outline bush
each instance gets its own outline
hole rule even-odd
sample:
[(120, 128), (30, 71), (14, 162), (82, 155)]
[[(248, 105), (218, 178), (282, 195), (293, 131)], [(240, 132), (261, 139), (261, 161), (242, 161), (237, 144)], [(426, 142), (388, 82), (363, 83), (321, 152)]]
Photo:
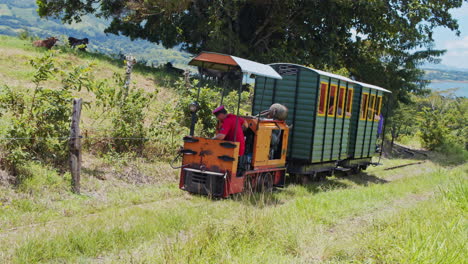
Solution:
[[(197, 113), (198, 121), (196, 127), (196, 133), (201, 136), (210, 137), (214, 135), (217, 122), (216, 119), (212, 113), (212, 110), (220, 104), (221, 100), (222, 88), (210, 85), (205, 85), (198, 88), (199, 83), (198, 80), (193, 80), (189, 88), (184, 88), (185, 85), (182, 80), (178, 82), (179, 87), (180, 97), (178, 104), (179, 114), (178, 112), (177, 119), (182, 126), (189, 128), (191, 123), (191, 113), (189, 109), (189, 104), (193, 102), (197, 101), (200, 107)], [(225, 95), (223, 103), (228, 111), (234, 114), (236, 114), (238, 100), (238, 91), (225, 91)], [(250, 100), (249, 91), (243, 91), (241, 94), (241, 100), (240, 115), (246, 115)], [(198, 96), (198, 89), (200, 90)]]
[[(14, 174), (18, 173), (19, 166), (30, 160), (37, 160), (58, 167), (64, 166), (67, 157), (68, 149), (66, 143), (68, 139), (72, 101), (72, 91), (79, 91), (83, 87), (90, 89), (89, 73), (88, 67), (75, 67), (69, 72), (63, 71), (56, 61), (54, 52), (50, 51), (41, 56), (30, 61), (30, 63), (36, 70), (32, 81), (35, 85), (32, 96), (19, 92), (14, 92), (8, 87), (0, 87), (0, 102), (4, 102), (3, 110), (13, 113), (9, 128), (6, 132), (6, 137), (11, 138), (4, 146), (8, 154), (1, 163)], [(62, 88), (58, 90), (47, 89), (42, 86), (43, 82), (54, 78), (61, 75)]]
[(38, 36), (37, 36), (30, 31), (26, 29), (22, 29), (18, 34), (18, 38), (22, 40), (33, 41), (39, 39)]
[(29, 161), (22, 164), (18, 166), (17, 184), (19, 191), (27, 192), (32, 194), (41, 192), (45, 190), (52, 190), (57, 189), (65, 184), (64, 178), (59, 175), (56, 170), (36, 162)]

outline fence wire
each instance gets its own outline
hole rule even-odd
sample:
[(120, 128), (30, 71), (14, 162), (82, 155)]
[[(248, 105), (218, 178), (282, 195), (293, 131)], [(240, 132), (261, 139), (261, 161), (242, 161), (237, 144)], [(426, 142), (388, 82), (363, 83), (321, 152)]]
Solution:
[(6, 141), (11, 140), (11, 141), (16, 140), (43, 140), (56, 139), (60, 140), (81, 139), (107, 139), (128, 140), (146, 140), (157, 139), (155, 138), (150, 138), (130, 137), (109, 137), (89, 136), (81, 136), (79, 137), (8, 137), (0, 138), (0, 140)]

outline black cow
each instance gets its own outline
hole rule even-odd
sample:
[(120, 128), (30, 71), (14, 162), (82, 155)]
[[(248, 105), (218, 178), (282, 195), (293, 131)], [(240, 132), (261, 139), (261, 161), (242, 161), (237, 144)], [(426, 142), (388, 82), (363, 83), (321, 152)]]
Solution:
[(183, 75), (185, 72), (185, 70), (177, 68), (176, 66), (175, 68), (171, 62), (167, 62), (164, 66), (167, 72), (169, 72), (179, 75)]
[(68, 37), (69, 45), (73, 48), (80, 45), (85, 45), (81, 47), (79, 47), (80, 52), (81, 51), (85, 51), (89, 42), (89, 39), (87, 38), (79, 39), (72, 37)]
[(219, 84), (226, 82), (233, 84), (231, 83), (237, 83), (242, 77), (242, 73), (239, 71), (231, 71), (225, 72), (217, 70), (198, 67), (198, 71), (200, 75), (205, 76), (205, 78), (214, 80), (215, 81)]

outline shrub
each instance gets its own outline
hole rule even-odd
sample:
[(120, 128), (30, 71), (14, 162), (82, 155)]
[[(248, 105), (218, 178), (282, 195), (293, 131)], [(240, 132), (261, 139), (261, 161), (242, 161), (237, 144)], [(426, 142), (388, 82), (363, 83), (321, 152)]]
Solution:
[[(69, 72), (63, 71), (56, 61), (54, 52), (50, 51), (41, 56), (30, 61), (30, 63), (36, 70), (32, 81), (35, 85), (32, 96), (19, 92), (14, 92), (8, 87), (0, 87), (0, 102), (5, 102), (3, 109), (13, 114), (10, 126), (6, 133), (6, 137), (11, 138), (4, 146), (8, 154), (2, 162), (5, 167), (17, 175), (19, 166), (29, 160), (36, 160), (59, 167), (63, 166), (67, 157), (67, 147), (66, 142), (68, 138), (71, 112), (72, 92), (81, 90), (83, 86), (90, 90), (89, 66), (79, 66), (74, 68)], [(59, 76), (63, 85), (61, 89), (55, 90), (43, 87), (43, 82)]]
[(58, 187), (62, 187), (65, 183), (64, 178), (59, 175), (56, 170), (36, 162), (28, 161), (18, 166), (17, 185), (19, 190), (33, 194), (34, 193), (39, 193), (45, 190), (52, 190)]
[[(178, 112), (177, 119), (182, 126), (189, 128), (191, 123), (191, 113), (189, 110), (189, 103), (197, 101), (200, 107), (197, 113), (198, 120), (196, 128), (197, 135), (210, 137), (214, 135), (216, 126), (216, 120), (211, 111), (220, 104), (221, 100), (222, 89), (219, 87), (205, 84), (198, 89), (199, 84), (198, 80), (193, 80), (189, 88), (184, 87), (185, 85), (182, 80), (178, 82), (179, 90), (181, 95), (178, 104), (179, 114)], [(238, 92), (234, 90), (230, 91), (226, 89), (223, 104), (229, 112), (236, 114), (238, 99)], [(243, 91), (241, 94), (241, 102), (240, 115), (246, 115), (250, 99), (249, 95), (249, 91)]]

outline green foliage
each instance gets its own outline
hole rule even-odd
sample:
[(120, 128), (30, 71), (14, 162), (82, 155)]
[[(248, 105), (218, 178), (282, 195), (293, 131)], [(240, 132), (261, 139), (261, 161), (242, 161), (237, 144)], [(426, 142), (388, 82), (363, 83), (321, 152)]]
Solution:
[(154, 119), (148, 130), (148, 134), (151, 140), (146, 143), (145, 149), (148, 154), (145, 155), (154, 155), (150, 158), (159, 157), (164, 159), (169, 153), (173, 155), (180, 145), (180, 140), (181, 136), (188, 133), (186, 128), (180, 125), (176, 117), (180, 115), (181, 109), (178, 108), (177, 103), (178, 98), (164, 104)]
[(28, 161), (18, 166), (17, 170), (18, 172), (17, 179), (18, 183), (17, 186), (20, 191), (32, 194), (37, 194), (41, 192), (46, 190), (48, 191), (57, 190), (65, 186), (65, 181), (64, 177), (59, 176), (57, 171), (42, 164), (37, 162), (32, 161)]
[(420, 139), (422, 147), (444, 153), (448, 163), (457, 164), (468, 160), (468, 99), (463, 97), (455, 97), (452, 90), (447, 91), (433, 92), (424, 96), (411, 95), (410, 99), (411, 103), (407, 104), (400, 103), (397, 108), (393, 110), (393, 114), (387, 122), (393, 140), (401, 140), (405, 138)]
[(421, 108), (419, 119), (421, 123), (420, 128), (422, 141), (424, 146), (430, 149), (441, 149), (445, 147), (457, 145), (464, 147), (468, 147), (468, 111), (468, 99), (464, 98), (454, 98), (451, 94), (446, 95), (442, 92), (434, 92), (430, 95), (422, 98), (418, 102)]
[(400, 135), (413, 135), (415, 130), (415, 125), (417, 125), (413, 121), (416, 116), (416, 110), (410, 106), (402, 103), (396, 105), (396, 109), (393, 110), (393, 114), (387, 125), (390, 129), (391, 134), (392, 142), (396, 139), (400, 137)]
[(24, 40), (33, 41), (38, 39), (38, 37), (32, 33), (32, 32), (27, 29), (22, 29), (18, 34), (18, 38), (22, 40)]
[(112, 136), (115, 138), (114, 143), (116, 150), (120, 152), (125, 151), (141, 151), (146, 141), (147, 132), (144, 126), (145, 116), (146, 118), (145, 111), (149, 104), (152, 98), (152, 95), (147, 93), (140, 89), (134, 89), (129, 92), (128, 96), (121, 99), (121, 103), (112, 118), (113, 129)]
[[(178, 83), (180, 95), (180, 99), (178, 103), (179, 114), (176, 116), (181, 125), (189, 128), (191, 123), (191, 113), (189, 109), (190, 102), (198, 102), (199, 106), (199, 109), (197, 113), (198, 120), (196, 128), (197, 128), (197, 135), (210, 137), (214, 135), (217, 122), (216, 119), (212, 113), (212, 110), (220, 105), (223, 89), (211, 84), (200, 84), (198, 80), (193, 80), (189, 88), (185, 84), (182, 79)], [(238, 101), (238, 91), (226, 89), (223, 102), (228, 112), (236, 114)], [(242, 91), (241, 96), (241, 102), (240, 115), (246, 115), (250, 100), (249, 91)]]
[(26, 105), (25, 104), (25, 100), (24, 96), (21, 92), (16, 89), (13, 89), (8, 86), (4, 85), (4, 86), (0, 87), (0, 117), (5, 114), (9, 111), (15, 115), (16, 116), (20, 116), (24, 113)]
[(4, 88), (2, 101), (10, 99), (10, 104), (6, 105), (6, 110), (11, 111), (29, 109), (29, 113), (25, 113), (21, 110), (13, 117), (11, 126), (5, 135), (9, 138), (14, 138), (6, 142), (5, 149), (12, 153), (6, 157), (6, 166), (15, 171), (19, 164), (23, 163), (26, 159), (38, 159), (47, 163), (53, 163), (56, 165), (63, 163), (66, 153), (63, 143), (63, 138), (67, 136), (69, 121), (70, 108), (68, 104), (71, 98), (71, 94), (69, 90), (54, 90), (42, 87), (41, 83), (51, 78), (54, 73), (58, 71), (55, 65), (53, 53), (46, 53), (45, 55), (30, 62), (36, 71), (32, 80), (35, 85), (32, 101), (28, 102), (22, 98), (28, 98), (26, 94), (17, 95), (15, 98), (8, 88)]
[(430, 1), (299, 1), (295, 0), (277, 1), (228, 1), (224, 0), (214, 1), (197, 0), (193, 1), (170, 1), (152, 0), (118, 4), (112, 1), (103, 1), (98, 5), (93, 5), (91, 0), (78, 2), (70, 0), (52, 1), (38, 0), (40, 17), (57, 16), (65, 22), (80, 21), (83, 14), (94, 14), (113, 18), (111, 24), (106, 28), (106, 32), (125, 35), (133, 39), (142, 38), (171, 48), (179, 44), (187, 52), (196, 53), (205, 50), (231, 54), (266, 63), (277, 61), (285, 61), (301, 64), (314, 64), (317, 68), (329, 67), (335, 69), (345, 68), (358, 80), (385, 87), (393, 92), (390, 102), (397, 101), (407, 102), (409, 92), (423, 92), (427, 83), (424, 79), (424, 71), (417, 68), (425, 62), (435, 62), (445, 51), (433, 49), (433, 30), (438, 27), (445, 27), (459, 35), (458, 24), (451, 14), (451, 10), (462, 6), (462, 0), (439, 1), (436, 5)]

